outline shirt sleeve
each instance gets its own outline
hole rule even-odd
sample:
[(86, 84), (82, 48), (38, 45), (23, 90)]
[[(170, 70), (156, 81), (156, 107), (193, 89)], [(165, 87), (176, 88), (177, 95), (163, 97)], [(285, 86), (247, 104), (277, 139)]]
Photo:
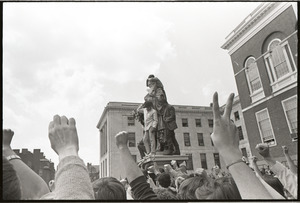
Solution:
[(77, 156), (67, 156), (59, 162), (57, 173), (55, 175), (55, 195), (54, 199), (94, 199), (94, 194), (92, 186), (87, 169), (83, 161)]
[(152, 127), (156, 128), (158, 123), (158, 120), (157, 111), (153, 109), (153, 122)]
[(293, 197), (297, 199), (297, 194), (298, 186), (297, 179), (297, 175), (294, 174), (287, 168), (282, 164), (280, 162), (276, 161), (276, 164), (271, 167), (270, 170), (274, 172), (277, 176), (280, 181), (286, 190), (288, 190)]
[(135, 179), (129, 183), (132, 191), (133, 197), (136, 200), (158, 200), (157, 196), (154, 192), (150, 186), (146, 181), (146, 178), (143, 176), (139, 176), (139, 177)]

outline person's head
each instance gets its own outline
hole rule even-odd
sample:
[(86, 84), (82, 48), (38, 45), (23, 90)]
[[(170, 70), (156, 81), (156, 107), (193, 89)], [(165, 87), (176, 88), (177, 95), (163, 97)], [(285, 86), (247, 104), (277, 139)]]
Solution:
[(175, 195), (177, 194), (175, 194), (169, 190), (165, 188), (157, 188), (153, 189), (154, 192), (157, 196), (159, 200), (178, 200), (177, 196)]
[(196, 176), (187, 178), (180, 184), (178, 191), (178, 195), (180, 199), (183, 199), (192, 200), (196, 199), (195, 192), (197, 188), (203, 186), (204, 183), (207, 182), (207, 179), (203, 177), (205, 176), (199, 175)]
[(204, 185), (198, 188), (195, 193), (197, 199), (211, 199), (218, 200), (227, 199), (240, 200), (241, 198), (240, 194), (236, 185), (233, 179), (231, 178), (225, 177), (221, 177), (223, 178), (212, 179), (204, 184)]
[(160, 186), (165, 187), (163, 188), (168, 188), (171, 184), (171, 176), (167, 173), (161, 173), (157, 178), (157, 180)]
[(151, 79), (152, 78), (156, 77), (152, 74), (150, 74), (147, 79), (146, 82), (146, 86), (149, 87), (149, 82)]
[(3, 191), (2, 196), (3, 200), (20, 200), (22, 195), (21, 188), (20, 180), (12, 164), (3, 156), (2, 161), (2, 181)]
[(164, 173), (166, 171), (162, 168), (158, 168), (158, 169), (160, 173)]
[(150, 110), (153, 108), (153, 105), (151, 101), (146, 101), (143, 106), (145, 108), (149, 111)]
[(112, 177), (103, 177), (105, 178), (101, 178), (93, 182), (93, 187), (96, 201), (97, 200), (126, 200), (126, 193), (124, 185), (118, 180), (116, 178)]

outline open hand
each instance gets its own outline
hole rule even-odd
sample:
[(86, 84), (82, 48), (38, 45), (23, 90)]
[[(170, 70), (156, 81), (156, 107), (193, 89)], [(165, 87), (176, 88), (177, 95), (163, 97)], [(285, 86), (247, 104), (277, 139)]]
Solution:
[(258, 152), (259, 154), (265, 158), (271, 157), (270, 156), (269, 148), (268, 144), (264, 143), (259, 143), (261, 144), (257, 144), (255, 148)]
[(116, 144), (118, 148), (127, 147), (128, 139), (128, 133), (126, 131), (122, 131), (120, 132), (115, 136), (116, 142)]
[(75, 119), (73, 118), (68, 119), (66, 118), (68, 117), (55, 115), (52, 120), (49, 124), (48, 134), (52, 149), (60, 156), (78, 155), (79, 148), (78, 137), (76, 127)]
[(15, 132), (10, 129), (3, 129), (3, 136), (2, 134), (3, 138), (2, 137), (3, 145), (3, 149), (6, 149), (11, 148), (11, 143), (14, 133)]
[(237, 130), (235, 124), (231, 121), (230, 117), (234, 95), (235, 94), (231, 94), (228, 99), (226, 105), (224, 114), (221, 117), (220, 113), (218, 101), (218, 96), (217, 91), (213, 96), (213, 103), (214, 125), (213, 132), (211, 135), (212, 140), (219, 153), (224, 155), (225, 156), (233, 154), (238, 155), (238, 157), (241, 157), (241, 153), (239, 150), (239, 138), (237, 132)]

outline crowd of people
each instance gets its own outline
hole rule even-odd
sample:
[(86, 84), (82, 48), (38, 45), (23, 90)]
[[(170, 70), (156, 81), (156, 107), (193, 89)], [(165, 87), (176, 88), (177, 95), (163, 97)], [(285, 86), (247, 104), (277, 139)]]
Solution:
[[(174, 160), (160, 168), (156, 163), (145, 170), (140, 169), (134, 160), (128, 147), (128, 133), (124, 131), (120, 132), (114, 137), (119, 153), (122, 166), (119, 170), (124, 170), (127, 178), (120, 180), (114, 177), (105, 177), (91, 182), (87, 168), (78, 154), (79, 150), (79, 142), (75, 119), (62, 116), (55, 115), (49, 125), (48, 133), (51, 147), (57, 154), (59, 158), (59, 162), (55, 176), (55, 180), (46, 185), (41, 177), (29, 168), (14, 152), (11, 147), (11, 142), (14, 135), (13, 131), (9, 129), (3, 129), (3, 180), (3, 200), (21, 200), (36, 199), (45, 200), (49, 199), (56, 200), (131, 200), (198, 200), (211, 199), (216, 200), (229, 199), (233, 200), (250, 199), (298, 199), (297, 168), (289, 156), (287, 147), (283, 147), (284, 154), (287, 159), (288, 167), (275, 160), (272, 156), (267, 144), (257, 144), (256, 149), (263, 159), (269, 165), (269, 170), (263, 171), (257, 167), (257, 157), (250, 157), (250, 163), (245, 162), (239, 149), (239, 139), (236, 127), (230, 118), (234, 94), (229, 95), (223, 115), (219, 114), (218, 93), (214, 93), (213, 100), (214, 128), (211, 137), (215, 147), (222, 157), (229, 172), (224, 172), (217, 165), (210, 171), (198, 167), (194, 172), (187, 171), (185, 164), (179, 164)], [(151, 152), (151, 144), (147, 151)]]

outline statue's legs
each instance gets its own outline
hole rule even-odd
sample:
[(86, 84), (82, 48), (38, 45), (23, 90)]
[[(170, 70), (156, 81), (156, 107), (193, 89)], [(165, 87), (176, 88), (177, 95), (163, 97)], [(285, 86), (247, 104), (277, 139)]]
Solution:
[(146, 151), (147, 154), (151, 153), (150, 152), (150, 141), (149, 134), (149, 130), (148, 130), (146, 131), (145, 131), (143, 139), (144, 144)]
[(156, 141), (155, 136), (156, 138), (155, 133), (156, 133), (155, 128), (151, 127), (150, 126), (149, 133), (150, 141), (150, 145), (151, 149), (150, 150), (152, 155), (155, 155), (156, 153)]

